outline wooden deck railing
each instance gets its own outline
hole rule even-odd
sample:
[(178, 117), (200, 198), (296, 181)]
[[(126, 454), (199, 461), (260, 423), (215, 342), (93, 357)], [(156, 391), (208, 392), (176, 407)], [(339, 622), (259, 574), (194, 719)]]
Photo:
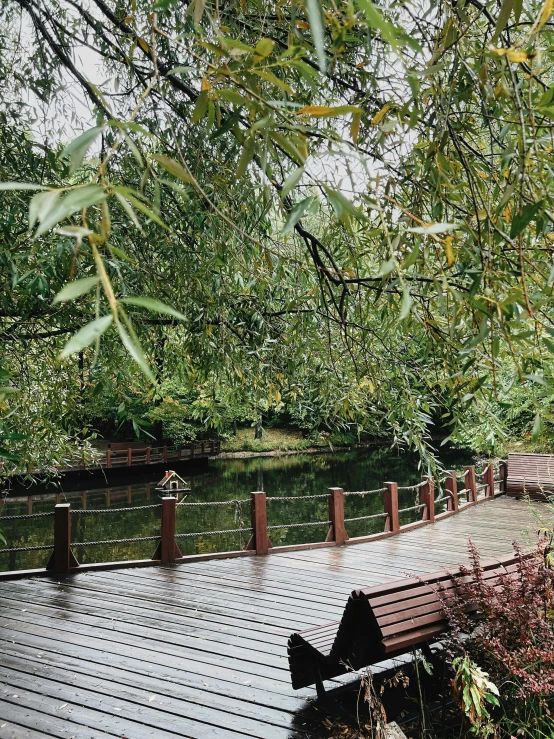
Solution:
[[(174, 497), (163, 497), (160, 504), (118, 509), (71, 509), (70, 504), (57, 504), (53, 512), (10, 517), (0, 517), (0, 522), (12, 518), (25, 519), (36, 517), (53, 516), (53, 545), (1, 549), (0, 553), (40, 550), (52, 551), (45, 569), (0, 572), (0, 580), (26, 576), (53, 573), (60, 574), (78, 570), (109, 569), (126, 566), (143, 566), (228, 557), (244, 556), (341, 545), (350, 545), (395, 535), (455, 514), (461, 510), (493, 498), (505, 492), (506, 467), (501, 464), (497, 474), (491, 464), (477, 476), (473, 466), (467, 466), (462, 474), (450, 470), (438, 483), (431, 477), (424, 476), (419, 484), (401, 487), (395, 482), (385, 482), (382, 488), (364, 491), (344, 491), (341, 487), (330, 488), (327, 493), (303, 496), (266, 496), (266, 492), (253, 492), (250, 496), (250, 526), (224, 530), (183, 533), (176, 533), (176, 508), (223, 506), (236, 506), (237, 511), (247, 500), (179, 502)], [(143, 510), (161, 508), (161, 524), (159, 533), (154, 535), (101, 541), (71, 542), (71, 517), (73, 513), (82, 515)], [(73, 553), (73, 548), (147, 541), (157, 545), (152, 559), (79, 565)], [(268, 519), (268, 503), (324, 499), (328, 500), (328, 519), (324, 521), (310, 521), (280, 524)], [(249, 536), (245, 548), (239, 550), (182, 556), (178, 540), (194, 537), (238, 533)], [(311, 526), (328, 526), (326, 541), (280, 546), (273, 546), (270, 535), (274, 531)], [(345, 517), (345, 497), (382, 495), (383, 511), (362, 516)], [(383, 520), (382, 531), (352, 538), (348, 535), (349, 524), (360, 521)], [(416, 505), (399, 508), (399, 492), (414, 492)], [(401, 515), (417, 512), (421, 517), (417, 520), (401, 525)], [(436, 515), (437, 505), (442, 504), (447, 508)], [(458, 479), (463, 480), (463, 488), (458, 490)], [(435, 498), (436, 486), (441, 494)]]
[(170, 461), (179, 461), (220, 454), (220, 440), (206, 440), (192, 443), (186, 446), (164, 446), (137, 448), (129, 447), (125, 449), (108, 449), (105, 453), (105, 460), (100, 462), (100, 467), (111, 468), (138, 465), (146, 465), (158, 463), (166, 463)]

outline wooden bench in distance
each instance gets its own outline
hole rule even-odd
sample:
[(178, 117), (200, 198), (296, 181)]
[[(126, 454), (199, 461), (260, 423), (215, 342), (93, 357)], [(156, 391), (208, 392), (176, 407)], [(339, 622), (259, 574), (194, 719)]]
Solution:
[[(442, 602), (460, 593), (455, 578), (460, 576), (460, 570), (442, 570), (419, 578), (405, 578), (376, 586), (353, 591), (346, 605), (341, 621), (313, 628), (291, 635), (288, 646), (289, 664), (293, 688), (298, 689), (315, 684), (320, 697), (324, 694), (323, 681), (382, 661), (402, 654), (414, 647), (436, 640), (449, 627)], [(500, 573), (507, 574), (518, 561), (513, 554), (498, 560), (489, 560), (481, 564), (485, 580), (493, 583)]]
[(508, 459), (506, 486), (507, 496), (520, 497), (527, 495), (536, 500), (544, 500), (549, 496), (554, 494), (554, 455), (540, 454), (510, 453)]

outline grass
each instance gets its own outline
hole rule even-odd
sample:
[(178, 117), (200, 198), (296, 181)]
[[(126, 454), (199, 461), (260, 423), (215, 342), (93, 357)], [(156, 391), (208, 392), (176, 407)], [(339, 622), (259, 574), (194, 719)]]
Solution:
[(238, 430), (237, 436), (222, 442), (221, 452), (239, 452), (243, 451), (256, 452), (283, 451), (301, 451), (316, 447), (328, 447), (328, 440), (322, 436), (321, 441), (317, 443), (304, 437), (301, 431), (285, 429), (264, 429), (262, 439), (257, 441), (254, 437), (255, 432), (254, 428), (244, 428)]

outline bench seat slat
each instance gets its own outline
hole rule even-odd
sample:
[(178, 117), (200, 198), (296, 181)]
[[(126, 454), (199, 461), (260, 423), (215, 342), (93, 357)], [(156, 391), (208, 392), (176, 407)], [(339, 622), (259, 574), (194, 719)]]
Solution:
[[(288, 648), (289, 664), (293, 687), (298, 689), (345, 673), (402, 653), (414, 646), (439, 637), (448, 627), (448, 620), (444, 611), (444, 603), (454, 602), (459, 591), (458, 582), (469, 582), (472, 578), (457, 569), (453, 571), (442, 570), (426, 575), (422, 578), (407, 578), (353, 591), (346, 605), (341, 621), (314, 627), (291, 635)], [(496, 559), (489, 559), (481, 563), (483, 582), (495, 590), (503, 588), (499, 576), (516, 577), (519, 558), (512, 554)], [(482, 617), (474, 604), (467, 603), (465, 609), (472, 619)]]

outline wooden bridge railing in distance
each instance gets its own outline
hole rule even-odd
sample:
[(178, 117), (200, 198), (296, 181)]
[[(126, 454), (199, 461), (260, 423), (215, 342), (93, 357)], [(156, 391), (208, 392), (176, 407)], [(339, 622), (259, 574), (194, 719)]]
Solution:
[(145, 465), (173, 461), (180, 461), (216, 455), (220, 453), (220, 440), (211, 440), (194, 442), (186, 446), (161, 446), (157, 447), (145, 446), (135, 443), (128, 443), (114, 444), (111, 449), (105, 451), (105, 460), (100, 462), (101, 467), (111, 468), (138, 465)]
[[(45, 570), (0, 572), (0, 580), (51, 572), (60, 573), (89, 569), (108, 569), (126, 566), (143, 566), (228, 557), (259, 555), (313, 548), (354, 544), (397, 535), (455, 514), (459, 511), (495, 497), (497, 485), (502, 486), (502, 473), (495, 477), (493, 468), (490, 464), (478, 477), (473, 467), (466, 467), (463, 474), (466, 487), (459, 492), (457, 485), (458, 473), (450, 471), (438, 483), (439, 497), (435, 496), (435, 480), (427, 475), (415, 485), (401, 487), (395, 482), (385, 482), (383, 488), (365, 491), (345, 491), (341, 488), (330, 488), (327, 493), (302, 496), (266, 496), (265, 492), (250, 493), (250, 526), (246, 527), (241, 522), (238, 528), (219, 531), (177, 532), (177, 510), (191, 507), (236, 506), (237, 512), (248, 500), (177, 502), (176, 498), (165, 496), (159, 504), (115, 509), (71, 509), (70, 504), (57, 504), (53, 512), (0, 518), (0, 522), (11, 518), (24, 519), (53, 515), (53, 545), (1, 549), (0, 553), (29, 551), (38, 549), (52, 551)], [(153, 509), (161, 509), (160, 532), (153, 535), (101, 541), (71, 542), (71, 514), (89, 515)], [(137, 542), (152, 542), (155, 549), (152, 559), (79, 565), (72, 551), (77, 548), (102, 545), (131, 544)], [(307, 521), (281, 524), (268, 521), (268, 503), (308, 500), (328, 499), (328, 519), (323, 521)], [(182, 556), (178, 543), (180, 539), (203, 536), (240, 533), (250, 536), (244, 549)], [(271, 531), (310, 526), (328, 526), (326, 540), (300, 544), (274, 546), (271, 540)], [(350, 517), (345, 517), (345, 499), (355, 495), (364, 497), (382, 495), (383, 507), (382, 512)], [(383, 520), (382, 531), (350, 538), (348, 533), (349, 523)], [(415, 494), (415, 505), (399, 508), (399, 492)], [(420, 518), (402, 525), (401, 517), (420, 512)], [(443, 504), (447, 509), (436, 514), (438, 504)], [(484, 479), (484, 484), (478, 484), (477, 477)], [(460, 493), (467, 499), (460, 504)]]

